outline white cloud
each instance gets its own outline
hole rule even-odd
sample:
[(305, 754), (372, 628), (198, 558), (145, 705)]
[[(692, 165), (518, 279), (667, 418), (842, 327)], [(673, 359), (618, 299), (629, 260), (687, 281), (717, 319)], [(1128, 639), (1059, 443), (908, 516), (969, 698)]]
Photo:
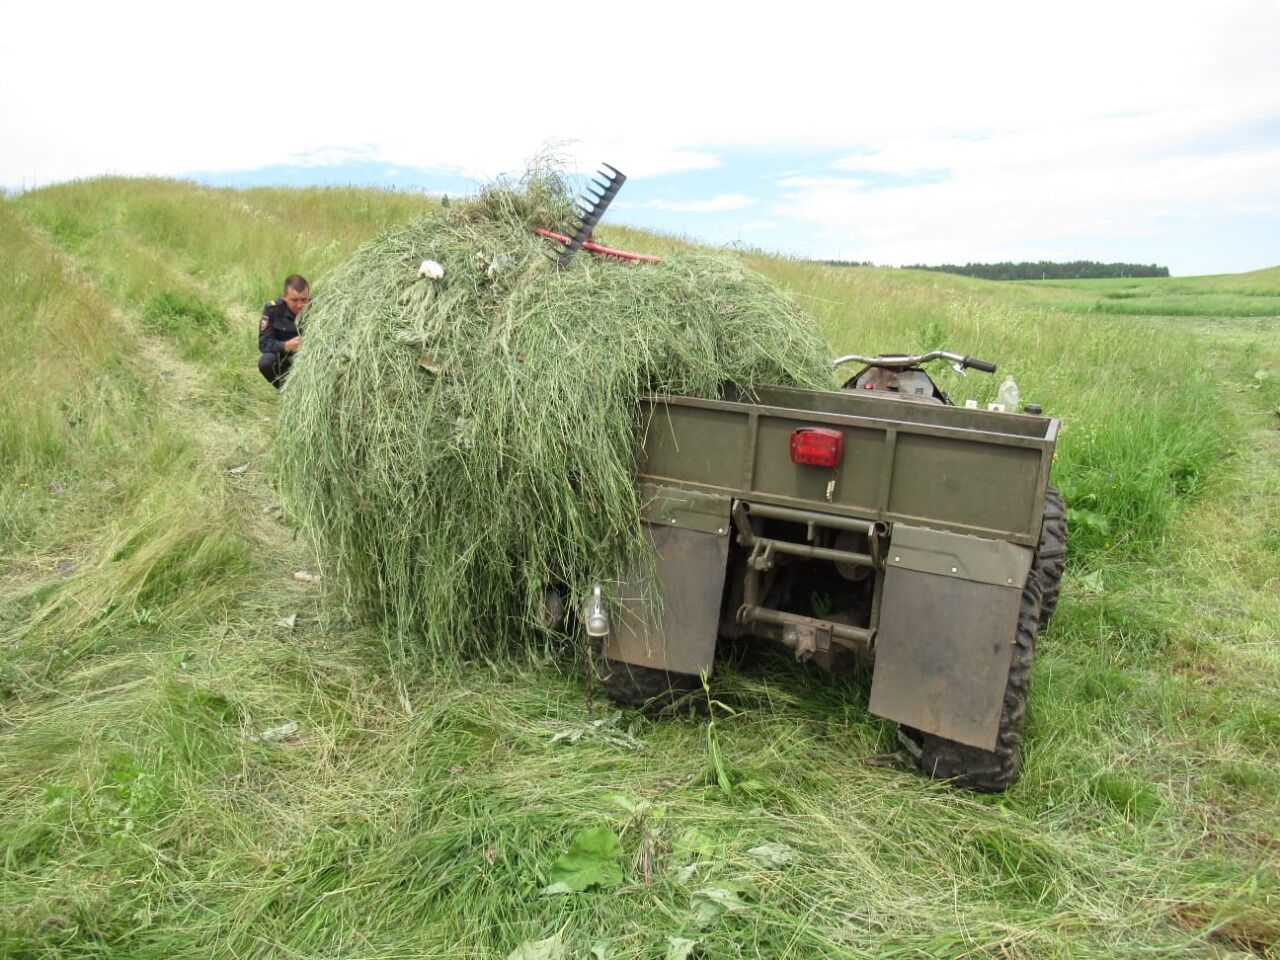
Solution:
[(706, 213), (730, 212), (748, 208), (756, 204), (756, 199), (742, 194), (721, 194), (709, 199), (692, 201), (675, 201), (659, 199), (651, 199), (644, 205), (652, 208), (675, 212)]
[(1159, 235), (1172, 218), (1200, 217), (1229, 210), (1255, 212), (1280, 209), (1280, 144), (1217, 145), (1217, 138), (1230, 132), (1232, 126), (1262, 120), (1280, 106), (1279, 97), (1271, 103), (1236, 104), (1221, 113), (1188, 110), (1177, 124), (1159, 115), (1079, 121), (1055, 130), (1031, 127), (976, 140), (922, 137), (886, 142), (878, 153), (839, 160), (838, 168), (909, 176), (929, 172), (929, 180), (868, 189), (865, 183), (836, 178), (782, 181), (785, 191), (773, 214), (809, 224), (837, 253), (890, 263), (968, 259), (1036, 258), (1055, 248), (1086, 249), (1085, 239)]
[[(354, 159), (483, 178), (518, 170), (547, 143), (584, 174), (606, 160), (636, 179), (716, 168), (731, 150), (774, 147), (793, 158), (842, 151), (837, 167), (824, 172), (805, 167), (781, 178), (785, 196), (767, 218), (799, 220), (810, 236), (857, 258), (968, 256), (1097, 231), (1153, 231), (1189, 210), (1255, 211), (1276, 209), (1275, 122), (1280, 116), (1280, 5), (1271, 0), (1080, 0), (1069, 7), (1001, 0), (980, 4), (842, 5), (796, 0), (777, 16), (726, 15), (721, 5), (653, 0), (643, 18), (618, 5), (593, 10), (591, 34), (608, 40), (602, 55), (584, 67), (574, 61), (578, 26), (528, 3), (398, 5), (228, 0), (213, 17), (201, 6), (151, 2), (11, 5), (0, 33), (0, 185), (20, 186), (104, 173), (169, 175)], [(1259, 143), (1227, 142), (1249, 125), (1271, 122)], [(530, 57), (544, 50), (568, 51), (560, 57)]]
[(601, 161), (606, 162), (625, 173), (629, 178), (642, 179), (683, 172), (711, 170), (719, 166), (721, 161), (714, 153), (700, 150), (669, 148), (619, 139), (609, 140), (584, 140), (568, 142), (559, 152), (577, 171), (588, 174), (600, 169)]
[[(1280, 87), (1280, 61), (1273, 52), (1280, 7), (1270, 2), (1079, 2), (1069, 8), (1003, 0), (976, 8), (948, 3), (914, 4), (909, 8), (796, 1), (780, 17), (726, 16), (719, 7), (655, 0), (643, 18), (620, 6), (593, 12), (593, 35), (610, 38), (607, 57), (580, 71), (569, 53), (552, 60), (531, 60), (529, 50), (573, 50), (574, 27), (533, 5), (496, 0), (482, 8), (465, 5), (361, 5), (289, 2), (269, 5), (230, 1), (213, 18), (200, 6), (132, 2), (128, 16), (108, 4), (22, 4), (7, 12), (0, 44), (0, 183), (117, 171), (134, 173), (263, 167), (324, 147), (366, 145), (369, 156), (401, 166), (443, 167), (484, 175), (517, 168), (546, 141), (582, 144), (591, 168), (602, 158), (636, 176), (714, 166), (716, 153), (732, 145), (766, 144), (871, 150), (924, 133), (997, 131), (1028, 122), (1050, 131), (1099, 114), (1216, 109)], [(56, 70), (46, 53), (57, 49)]]
[(798, 189), (832, 189), (855, 190), (861, 189), (867, 186), (867, 181), (845, 177), (785, 176), (776, 181), (776, 185), (783, 188)]

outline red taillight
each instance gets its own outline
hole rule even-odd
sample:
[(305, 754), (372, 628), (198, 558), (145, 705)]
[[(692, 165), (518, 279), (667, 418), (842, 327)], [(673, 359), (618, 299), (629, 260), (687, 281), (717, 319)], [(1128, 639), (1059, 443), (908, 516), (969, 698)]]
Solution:
[(842, 456), (843, 437), (841, 431), (825, 428), (801, 428), (792, 431), (790, 439), (790, 455), (792, 462), (798, 464), (831, 467), (839, 466)]

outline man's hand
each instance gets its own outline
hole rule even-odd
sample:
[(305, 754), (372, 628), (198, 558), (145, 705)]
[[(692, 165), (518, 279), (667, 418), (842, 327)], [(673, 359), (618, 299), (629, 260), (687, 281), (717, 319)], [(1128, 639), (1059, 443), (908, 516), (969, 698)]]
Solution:
[(283, 347), (286, 352), (291, 353), (296, 352), (300, 347), (302, 340), (301, 336), (299, 335), (283, 343)]

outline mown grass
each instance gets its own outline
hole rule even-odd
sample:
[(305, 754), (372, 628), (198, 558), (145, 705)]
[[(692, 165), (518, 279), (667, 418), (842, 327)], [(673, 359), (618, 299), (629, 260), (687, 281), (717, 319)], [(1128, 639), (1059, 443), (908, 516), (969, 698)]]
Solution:
[[(157, 325), (169, 325), (182, 355), (203, 365), (220, 388), (206, 399), (227, 415), (250, 416), (244, 397), (251, 396), (257, 372), (243, 363), (243, 356), (254, 351), (261, 304), (280, 295), (283, 278), (303, 269), (316, 282), (356, 246), (390, 224), (435, 207), (433, 201), (416, 194), (389, 194), (370, 198), (367, 192), (350, 189), (217, 191), (175, 181), (110, 179), (105, 181), (70, 183), (23, 195), (15, 201), (29, 221), (45, 231), (91, 273), (101, 289), (130, 311), (143, 314), (143, 331), (165, 334)], [(228, 315), (225, 323), (175, 323), (162, 304), (198, 304), (198, 312)], [(315, 293), (323, 292), (323, 283), (315, 282)]]
[(1212, 277), (1117, 279), (1082, 281), (1050, 281), (1019, 283), (1023, 287), (1052, 291), (1055, 296), (1071, 295), (1059, 303), (1062, 308), (1076, 311), (1109, 313), (1136, 316), (1187, 317), (1259, 317), (1274, 318), (1280, 315), (1280, 270), (1273, 268), (1250, 273)]
[[(1097, 292), (870, 269), (837, 269), (749, 256), (819, 318), (835, 352), (948, 347), (999, 361), (1031, 399), (1065, 420), (1056, 475), (1071, 494), (1073, 562), (1054, 624), (1041, 638), (1028, 722), (1027, 771), (1008, 795), (976, 798), (915, 777), (892, 758), (894, 731), (866, 713), (866, 678), (832, 680), (767, 652), (726, 665), (711, 686), (722, 706), (656, 722), (589, 702), (575, 663), (479, 663), (438, 675), (388, 660), (379, 640), (292, 573), (314, 562), (276, 517), (262, 467), (277, 398), (252, 370), (257, 309), (287, 272), (323, 275), (357, 244), (425, 201), (369, 191), (213, 191), (171, 182), (105, 180), (40, 191), (0, 203), (0, 381), (5, 385), (0, 588), (0, 955), (16, 957), (506, 957), (522, 942), (558, 938), (566, 956), (667, 957), (672, 937), (696, 941), (695, 957), (1275, 956), (1280, 935), (1280, 653), (1280, 449), (1272, 410), (1280, 406), (1280, 353), (1275, 320), (1223, 317), (1163, 320), (1074, 311)], [(570, 896), (542, 896), (551, 865), (583, 827), (608, 827), (621, 837), (622, 887)], [(1206, 294), (1264, 288), (1265, 276), (1187, 280)], [(948, 379), (953, 394), (987, 399), (1000, 378)], [(617, 231), (619, 245), (660, 251), (678, 242)], [(748, 852), (764, 843), (786, 844), (792, 859), (771, 864)], [(41, 354), (40, 345), (63, 338), (75, 349)]]
[(105, 464), (127, 458), (131, 425), (127, 425), (130, 402), (141, 388), (123, 364), (128, 347), (125, 336), (110, 320), (112, 301), (74, 276), (55, 251), (37, 241), (8, 204), (0, 200), (0, 250), (4, 250), (0, 286), (0, 410), (0, 557), (13, 557), (14, 552), (38, 550), (58, 526), (58, 515), (77, 511)]

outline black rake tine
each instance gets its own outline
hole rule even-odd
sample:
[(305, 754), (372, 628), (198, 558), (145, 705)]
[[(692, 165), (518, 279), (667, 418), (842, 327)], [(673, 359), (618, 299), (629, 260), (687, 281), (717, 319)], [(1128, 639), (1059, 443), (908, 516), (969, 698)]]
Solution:
[[(590, 186), (584, 186), (583, 196), (575, 200), (574, 209), (580, 219), (579, 225), (570, 241), (564, 248), (557, 260), (558, 266), (562, 268), (566, 266), (591, 234), (627, 177), (608, 164), (601, 164), (613, 173), (612, 177), (600, 171), (599, 175), (606, 181), (602, 183), (594, 179), (590, 179)], [(598, 193), (590, 187), (594, 187), (602, 192)]]

